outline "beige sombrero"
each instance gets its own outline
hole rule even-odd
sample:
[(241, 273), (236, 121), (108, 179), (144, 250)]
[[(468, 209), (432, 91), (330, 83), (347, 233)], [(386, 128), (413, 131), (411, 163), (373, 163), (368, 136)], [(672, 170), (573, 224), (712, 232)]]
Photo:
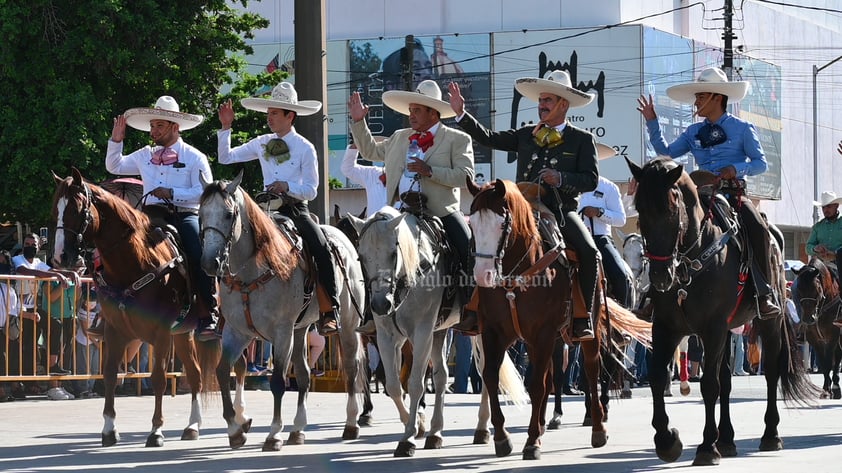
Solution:
[(597, 156), (598, 160), (602, 160), (610, 158), (616, 156), (619, 152), (612, 147), (598, 142), (596, 144)]
[(420, 83), (414, 92), (408, 91), (401, 91), (395, 90), (384, 92), (382, 96), (382, 101), (386, 106), (399, 113), (408, 116), (410, 104), (417, 104), (437, 110), (440, 114), (442, 119), (456, 116), (448, 102), (443, 101), (441, 91), (437, 83), (432, 80), (425, 80)]
[(583, 92), (573, 87), (569, 75), (566, 71), (556, 70), (550, 73), (546, 79), (534, 78), (520, 78), (515, 81), (515, 87), (518, 92), (528, 99), (538, 102), (541, 93), (547, 93), (559, 96), (567, 100), (572, 108), (582, 107), (587, 105), (594, 99), (595, 95)]
[(321, 101), (307, 100), (298, 100), (297, 92), (292, 84), (288, 82), (282, 82), (274, 87), (269, 98), (255, 97), (242, 99), (241, 103), (244, 108), (260, 112), (267, 113), (269, 108), (277, 108), (296, 112), (298, 116), (306, 116), (315, 114), (321, 109), (322, 105)]
[(813, 205), (816, 207), (823, 207), (829, 205), (842, 203), (842, 197), (837, 197), (836, 193), (832, 191), (826, 191), (821, 194), (820, 201), (813, 201)]
[(740, 81), (730, 82), (724, 72), (720, 69), (715, 67), (706, 69), (700, 73), (696, 81), (689, 83), (681, 84), (670, 87), (666, 90), (667, 95), (672, 99), (678, 102), (691, 104), (695, 102), (695, 94), (700, 93), (710, 93), (723, 95), (727, 96), (730, 103), (738, 102), (744, 98), (748, 89), (748, 82), (744, 81)]
[(204, 120), (203, 116), (180, 112), (180, 107), (173, 97), (169, 96), (161, 96), (156, 102), (154, 108), (133, 108), (128, 110), (123, 114), (126, 120), (126, 124), (131, 127), (143, 131), (151, 131), (150, 120), (164, 120), (173, 122), (178, 124), (180, 131), (188, 130), (199, 126)]

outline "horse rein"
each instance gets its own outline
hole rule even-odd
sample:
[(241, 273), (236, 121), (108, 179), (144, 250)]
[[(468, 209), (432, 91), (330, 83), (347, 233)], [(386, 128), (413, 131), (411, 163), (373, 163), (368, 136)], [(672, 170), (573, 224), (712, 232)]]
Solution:
[(85, 195), (84, 206), (82, 212), (82, 218), (78, 230), (67, 228), (62, 225), (56, 227), (56, 231), (62, 230), (65, 234), (69, 232), (76, 235), (75, 242), (75, 249), (77, 253), (81, 253), (83, 244), (83, 236), (94, 219), (91, 210), (93, 197), (89, 186), (83, 181), (81, 185)]

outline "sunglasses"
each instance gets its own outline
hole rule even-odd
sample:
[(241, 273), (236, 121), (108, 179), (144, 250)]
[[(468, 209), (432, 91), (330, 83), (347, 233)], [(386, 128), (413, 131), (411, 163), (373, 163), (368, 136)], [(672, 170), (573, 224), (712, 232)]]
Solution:
[(564, 143), (563, 134), (554, 127), (544, 126), (535, 133), (533, 138), (536, 145), (540, 147), (552, 148)]

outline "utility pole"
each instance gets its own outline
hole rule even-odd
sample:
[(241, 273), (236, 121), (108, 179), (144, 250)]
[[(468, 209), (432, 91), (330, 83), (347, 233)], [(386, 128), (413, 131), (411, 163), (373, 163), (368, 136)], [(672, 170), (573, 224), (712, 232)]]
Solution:
[(320, 223), (328, 224), (329, 170), (327, 155), (329, 151), (327, 140), (327, 113), (326, 64), (326, 39), (324, 14), (325, 10), (325, 0), (294, 0), (295, 75), (296, 88), (300, 100), (321, 100), (322, 109), (314, 115), (296, 118), (296, 127), (298, 132), (312, 142), (316, 150), (319, 174), (319, 186), (316, 198), (310, 201), (310, 211), (319, 218)]
[(729, 81), (733, 81), (733, 39), (737, 39), (737, 36), (733, 34), (732, 21), (734, 12), (733, 7), (733, 0), (725, 0), (724, 9), (724, 31), (722, 37), (724, 41), (724, 52), (723, 69)]

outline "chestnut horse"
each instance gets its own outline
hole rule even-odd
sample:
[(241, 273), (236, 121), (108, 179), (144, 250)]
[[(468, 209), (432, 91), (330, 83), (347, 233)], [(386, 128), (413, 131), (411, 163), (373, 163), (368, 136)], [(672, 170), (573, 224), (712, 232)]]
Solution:
[[(696, 186), (682, 166), (667, 158), (658, 158), (641, 167), (627, 159), (631, 173), (639, 184), (635, 199), (640, 228), (650, 262), (650, 295), (653, 305), (653, 351), (649, 374), (653, 403), (652, 424), (656, 431), (654, 438), (657, 456), (667, 462), (678, 460), (683, 448), (677, 429), (670, 427), (664, 401), (664, 390), (671, 377), (667, 367), (681, 338), (694, 333), (701, 338), (705, 351), (703, 374), (700, 385), (706, 412), (702, 443), (697, 448), (693, 465), (718, 465), (722, 456), (736, 456), (735, 434), (731, 419), (731, 372), (728, 359), (729, 329), (740, 326), (751, 320), (762, 338), (764, 371), (767, 388), (766, 428), (760, 441), (760, 451), (782, 450), (783, 443), (778, 433), (779, 416), (777, 404), (777, 389), (780, 381), (783, 400), (809, 401), (815, 398), (817, 389), (811, 384), (798, 363), (792, 324), (787, 316), (758, 319), (753, 284), (745, 279), (743, 260), (731, 230), (725, 231), (711, 219), (702, 204)], [(778, 294), (784, 295), (784, 275), (778, 246), (772, 245), (772, 260), (780, 268), (770, 282)], [(720, 420), (717, 426), (715, 412), (717, 398), (720, 403)]]
[[(171, 238), (159, 229), (153, 228), (148, 217), (114, 194), (84, 180), (79, 171), (74, 168), (71, 176), (64, 179), (54, 176), (57, 186), (53, 201), (53, 213), (57, 220), (55, 254), (64, 267), (78, 267), (85, 247), (94, 246), (98, 249), (102, 265), (94, 276), (105, 322), (103, 379), (105, 384), (104, 427), (102, 433), (102, 446), (111, 446), (119, 441), (114, 403), (118, 367), (130, 342), (140, 340), (153, 346), (151, 382), (156, 396), (151, 432), (147, 438), (146, 446), (163, 446), (162, 398), (166, 385), (165, 375), (173, 346), (177, 357), (182, 361), (191, 387), (191, 412), (188, 425), (182, 433), (182, 440), (198, 439), (202, 418), (197, 394), (214, 386), (214, 369), (220, 356), (219, 341), (194, 342), (192, 331), (196, 327), (197, 311), (208, 309), (194, 300), (185, 262)], [(174, 322), (181, 317), (184, 321), (178, 334), (171, 331)]]
[[(525, 341), (533, 371), (527, 387), (531, 402), (532, 412), (522, 459), (539, 459), (550, 386), (552, 382), (552, 355), (556, 341), (568, 325), (573, 296), (573, 267), (566, 260), (560, 245), (545, 253), (531, 206), (514, 183), (498, 180), (481, 188), (469, 181), (468, 188), (474, 196), (470, 216), (476, 247), (474, 274), (479, 290), (479, 314), (482, 344), (486, 359), (482, 373), (484, 385), (489, 391), (496, 456), (506, 456), (512, 452), (512, 443), (506, 430), (498, 396), (498, 370), (510, 346), (518, 339)], [(608, 304), (595, 307), (597, 314), (595, 339), (581, 343), (587, 379), (592, 423), (591, 446), (597, 447), (605, 446), (608, 437), (604, 422), (605, 415), (597, 390), (602, 365), (600, 349), (608, 346), (608, 309), (612, 311), (612, 325), (636, 338), (646, 339), (647, 325), (611, 299), (605, 298)]]
[(840, 293), (838, 281), (831, 270), (819, 258), (812, 258), (809, 263), (794, 271), (796, 275), (793, 285), (793, 301), (800, 306), (801, 323), (804, 328), (807, 341), (815, 349), (819, 369), (823, 377), (822, 398), (842, 399), (839, 381), (839, 371), (842, 360), (842, 337), (839, 326), (833, 325), (841, 308)]

